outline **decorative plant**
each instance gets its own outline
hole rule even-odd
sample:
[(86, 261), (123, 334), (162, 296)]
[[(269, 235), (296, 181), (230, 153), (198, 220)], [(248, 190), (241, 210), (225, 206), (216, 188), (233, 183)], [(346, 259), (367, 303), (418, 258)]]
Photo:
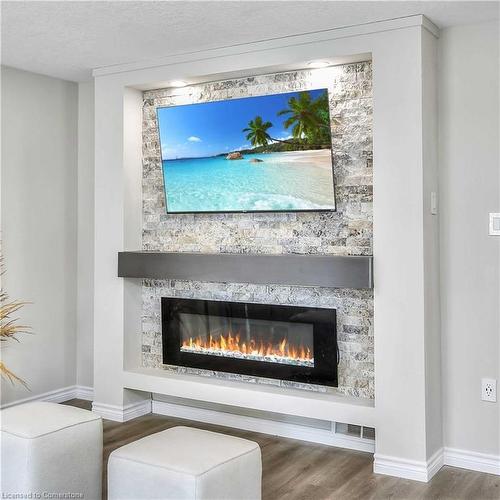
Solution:
[[(15, 301), (10, 300), (6, 292), (0, 287), (0, 341), (2, 344), (10, 340), (14, 340), (19, 341), (16, 335), (23, 333), (29, 333), (29, 327), (17, 323), (18, 319), (12, 316), (23, 307), (27, 302)], [(13, 384), (17, 382), (28, 388), (26, 382), (9, 370), (1, 360), (0, 363), (0, 375), (8, 380)], [(0, 276), (4, 274), (3, 265), (3, 260), (0, 255)]]

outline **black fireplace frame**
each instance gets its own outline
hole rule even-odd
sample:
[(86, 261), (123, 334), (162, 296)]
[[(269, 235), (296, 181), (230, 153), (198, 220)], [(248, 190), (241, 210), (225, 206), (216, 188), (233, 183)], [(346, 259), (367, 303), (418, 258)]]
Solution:
[[(338, 357), (335, 309), (275, 305), (161, 297), (163, 363), (169, 365), (194, 368), (222, 372), (338, 387)], [(181, 351), (179, 316), (182, 313), (292, 322), (313, 324), (314, 367), (299, 366), (261, 361), (191, 353)]]

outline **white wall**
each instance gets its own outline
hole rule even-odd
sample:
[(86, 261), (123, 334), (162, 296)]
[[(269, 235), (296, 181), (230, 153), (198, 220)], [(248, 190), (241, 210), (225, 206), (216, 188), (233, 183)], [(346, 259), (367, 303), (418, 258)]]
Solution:
[(32, 302), (19, 313), (21, 323), (32, 326), (33, 335), (23, 335), (19, 344), (10, 342), (8, 347), (2, 346), (2, 360), (16, 373), (30, 383), (31, 393), (2, 380), (2, 403), (39, 394), (76, 384), (76, 307), (77, 171), (77, 84), (8, 68), (2, 68), (2, 159), (1, 214), (3, 249), (7, 273), (2, 284), (11, 297)]
[(499, 129), (499, 81), (498, 22), (449, 28), (441, 32), (439, 57), (440, 65), (439, 97), (440, 135), (440, 209), (441, 277), (444, 431), (445, 447), (495, 454), (500, 454), (499, 435), (500, 429), (499, 404), (480, 401), (481, 377), (499, 378), (500, 294), (500, 237), (488, 236), (488, 212), (500, 212)]
[(77, 302), (77, 371), (76, 378), (79, 386), (93, 387), (93, 288), (94, 242), (93, 236), (94, 228), (94, 89), (93, 81), (78, 84), (78, 254), (77, 273), (78, 277)]
[(425, 299), (424, 303), (425, 319), (425, 396), (427, 409), (425, 427), (428, 460), (443, 447), (441, 374), (440, 289), (439, 217), (431, 211), (431, 193), (438, 193), (438, 118), (436, 113), (438, 97), (438, 76), (437, 49), (439, 41), (426, 30), (422, 37), (422, 107), (423, 139), (422, 143), (423, 155), (423, 221), (424, 277)]
[(405, 476), (412, 478), (427, 479), (426, 462), (442, 445), (438, 439), (427, 440), (430, 431), (439, 438), (441, 425), (440, 418), (432, 423), (440, 428), (435, 432), (430, 423), (430, 416), (438, 413), (435, 395), (430, 393), (428, 373), (439, 371), (439, 360), (431, 356), (428, 341), (435, 329), (434, 320), (427, 306), (434, 291), (427, 273), (435, 258), (431, 242), (433, 238), (433, 224), (428, 221), (426, 200), (433, 181), (435, 139), (432, 135), (432, 115), (430, 111), (434, 102), (432, 90), (435, 37), (423, 29), (415, 32), (404, 30), (384, 34), (388, 42), (382, 53), (373, 53), (374, 81), (374, 260), (375, 302), (374, 306), (375, 362), (375, 403), (377, 414), (375, 472), (394, 474), (402, 473), (394, 464), (409, 460), (418, 463), (418, 474)]

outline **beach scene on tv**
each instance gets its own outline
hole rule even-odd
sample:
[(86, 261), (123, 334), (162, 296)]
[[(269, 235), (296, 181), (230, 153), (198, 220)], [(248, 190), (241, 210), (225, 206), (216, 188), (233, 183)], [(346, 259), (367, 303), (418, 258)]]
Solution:
[(335, 210), (335, 204), (328, 94), (327, 89), (310, 90), (188, 105), (158, 107), (157, 111), (167, 212), (171, 213)]

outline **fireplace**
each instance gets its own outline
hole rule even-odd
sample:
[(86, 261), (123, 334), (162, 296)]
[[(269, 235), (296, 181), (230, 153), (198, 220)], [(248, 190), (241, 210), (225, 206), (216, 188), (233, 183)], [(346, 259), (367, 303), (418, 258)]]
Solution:
[(163, 364), (204, 369), (217, 371), (333, 386), (337, 386), (337, 360), (336, 311), (332, 309), (186, 299), (172, 298), (162, 298), (162, 324)]

